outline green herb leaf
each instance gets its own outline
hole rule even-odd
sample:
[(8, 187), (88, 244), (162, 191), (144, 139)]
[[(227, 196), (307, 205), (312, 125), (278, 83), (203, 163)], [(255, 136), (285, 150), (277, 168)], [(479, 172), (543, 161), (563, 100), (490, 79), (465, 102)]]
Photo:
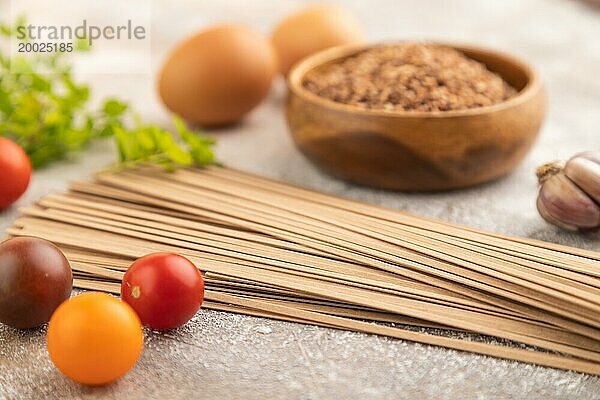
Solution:
[(180, 119), (175, 116), (174, 121), (181, 143), (169, 131), (154, 125), (139, 126), (133, 130), (127, 131), (118, 126), (115, 133), (115, 137), (122, 165), (128, 166), (146, 163), (158, 163), (170, 170), (183, 166), (203, 166), (214, 163), (215, 158), (212, 150), (213, 140), (199, 133), (190, 131)]
[[(114, 137), (118, 150), (119, 161), (124, 165), (143, 163), (157, 163), (171, 170), (179, 166), (204, 165), (216, 162), (212, 148), (215, 141), (205, 136), (189, 130), (180, 118), (174, 120), (177, 136), (156, 125), (143, 125), (127, 103), (115, 98), (106, 99), (97, 111), (89, 111), (90, 87), (75, 82), (69, 65), (64, 62), (62, 53), (46, 54), (34, 57), (10, 57), (0, 51), (0, 136), (5, 136), (21, 145), (29, 156), (35, 169), (83, 150), (93, 140), (104, 137)], [(26, 25), (25, 19), (20, 19), (13, 25), (0, 22), (0, 39), (8, 40), (15, 35), (18, 26)], [(78, 51), (88, 51), (89, 46), (86, 40), (79, 40), (74, 48)], [(50, 69), (51, 73), (42, 75), (35, 71)]]

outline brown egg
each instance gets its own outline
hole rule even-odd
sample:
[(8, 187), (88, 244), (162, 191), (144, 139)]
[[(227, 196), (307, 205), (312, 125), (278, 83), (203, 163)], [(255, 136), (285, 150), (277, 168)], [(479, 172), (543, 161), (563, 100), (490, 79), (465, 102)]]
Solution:
[(261, 34), (243, 26), (231, 25), (219, 25), (203, 31), (187, 39), (177, 46), (164, 65), (159, 80), (159, 93), (166, 106), (172, 111), (193, 123), (206, 126), (230, 124), (239, 120), (263, 100), (268, 93), (273, 79), (277, 72), (276, 56), (268, 40)]
[(288, 17), (279, 24), (272, 34), (271, 40), (279, 59), (280, 70), (285, 76), (296, 63), (306, 56), (327, 48), (340, 45), (364, 42), (364, 31), (358, 20), (352, 14), (339, 6), (312, 6)]

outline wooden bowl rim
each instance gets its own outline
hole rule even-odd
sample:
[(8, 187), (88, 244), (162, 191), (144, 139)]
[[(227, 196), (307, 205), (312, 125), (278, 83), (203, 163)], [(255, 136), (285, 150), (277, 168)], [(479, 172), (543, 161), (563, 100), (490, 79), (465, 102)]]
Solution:
[[(436, 118), (470, 116), (482, 115), (508, 109), (525, 103), (538, 93), (541, 87), (541, 81), (537, 72), (530, 66), (518, 58), (503, 52), (478, 46), (434, 41), (391, 41), (365, 45), (345, 45), (326, 49), (305, 58), (293, 67), (287, 78), (288, 88), (297, 95), (312, 103), (316, 103), (324, 107), (339, 111), (368, 116), (414, 118)], [(491, 105), (461, 110), (439, 111), (394, 111), (375, 109), (367, 109), (354, 105), (342, 103), (320, 96), (304, 88), (302, 82), (304, 75), (310, 70), (320, 65), (372, 48), (397, 44), (410, 44), (412, 43), (434, 44), (451, 47), (457, 50), (468, 53), (487, 53), (503, 59), (525, 74), (527, 81), (526, 85), (519, 91), (517, 95), (507, 100)]]

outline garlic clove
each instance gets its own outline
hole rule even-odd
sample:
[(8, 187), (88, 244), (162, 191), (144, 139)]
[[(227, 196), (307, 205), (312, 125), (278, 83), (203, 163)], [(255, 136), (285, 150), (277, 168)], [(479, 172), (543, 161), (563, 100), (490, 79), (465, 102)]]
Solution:
[(577, 154), (572, 158), (577, 157), (582, 157), (593, 161), (597, 163), (600, 163), (600, 151), (585, 151), (587, 152), (582, 152), (578, 154)]
[(564, 168), (564, 174), (593, 199), (600, 204), (600, 152), (594, 153), (590, 152), (576, 155), (567, 162)]
[(537, 206), (541, 216), (549, 222), (569, 230), (588, 229), (597, 228), (600, 224), (600, 206), (596, 203), (583, 191), (568, 178), (565, 174), (561, 172), (546, 179), (541, 186), (538, 197)]
[(541, 199), (541, 196), (538, 196), (536, 204), (539, 213), (542, 218), (548, 222), (563, 229), (571, 231), (576, 231), (579, 229), (577, 226), (565, 224), (557, 219), (546, 210), (546, 208)]

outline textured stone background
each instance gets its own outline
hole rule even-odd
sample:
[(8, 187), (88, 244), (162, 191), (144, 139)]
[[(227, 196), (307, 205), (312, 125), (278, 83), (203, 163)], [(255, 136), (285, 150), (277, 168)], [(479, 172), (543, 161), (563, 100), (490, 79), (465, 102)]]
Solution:
[[(600, 399), (599, 378), (372, 336), (203, 310), (188, 326), (168, 334), (147, 333), (145, 352), (135, 369), (118, 383), (99, 389), (84, 388), (59, 375), (46, 356), (44, 331), (19, 332), (0, 326), (0, 399), (79, 398), (193, 398), (304, 399), (333, 398), (556, 399)], [(352, 1), (342, 2), (361, 16), (371, 40), (390, 39), (438, 39), (476, 43), (501, 49), (527, 59), (539, 69), (547, 86), (550, 112), (536, 148), (515, 173), (500, 181), (466, 191), (432, 195), (386, 193), (359, 188), (331, 179), (313, 168), (296, 150), (290, 140), (281, 111), (284, 89), (280, 81), (267, 101), (239, 126), (217, 132), (219, 158), (229, 165), (373, 203), (495, 231), (600, 250), (600, 235), (575, 235), (561, 232), (541, 221), (535, 209), (536, 183), (532, 172), (543, 161), (567, 157), (577, 151), (600, 147), (600, 13), (574, 1), (537, 0), (483, 1)], [(167, 49), (188, 32), (217, 21), (242, 21), (266, 33), (281, 16), (301, 5), (304, 1), (181, 0), (155, 2), (153, 34), (153, 70), (159, 66)], [(26, 205), (42, 195), (63, 190), (70, 180), (86, 178), (92, 171), (112, 161), (111, 143), (97, 143), (86, 153), (37, 173), (30, 190), (18, 205)], [(148, 120), (168, 124), (168, 116), (155, 97), (153, 75), (116, 76), (108, 74), (81, 77), (91, 82), (98, 98), (112, 93), (129, 99)], [(0, 214), (0, 228), (6, 228), (17, 215), (16, 207)], [(53, 2), (42, 2), (30, 13), (43, 13)], [(6, 15), (7, 0), (0, 0), (0, 17)], [(105, 9), (107, 23), (115, 10)], [(79, 0), (78, 5), (85, 10), (86, 0)]]

